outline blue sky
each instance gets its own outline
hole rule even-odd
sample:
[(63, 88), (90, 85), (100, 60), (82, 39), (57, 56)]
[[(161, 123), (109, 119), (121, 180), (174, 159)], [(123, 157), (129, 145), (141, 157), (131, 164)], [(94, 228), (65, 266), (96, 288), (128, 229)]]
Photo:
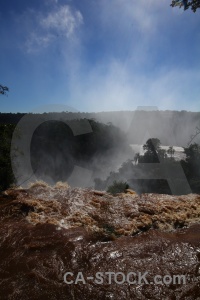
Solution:
[(156, 106), (161, 110), (182, 110), (199, 111), (200, 105), (200, 10), (195, 13), (189, 10), (184, 12), (181, 8), (170, 8), (170, 0), (71, 0), (31, 0), (1, 0), (0, 23), (0, 83), (8, 86), (10, 90), (7, 97), (1, 95), (1, 112), (31, 112), (40, 106), (65, 105), (80, 111), (98, 111), (135, 110), (139, 106)]

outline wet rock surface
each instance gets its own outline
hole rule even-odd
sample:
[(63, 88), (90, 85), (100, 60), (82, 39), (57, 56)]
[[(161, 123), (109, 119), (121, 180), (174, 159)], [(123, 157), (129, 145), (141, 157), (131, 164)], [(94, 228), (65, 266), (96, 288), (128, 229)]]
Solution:
[[(87, 189), (72, 189), (66, 185), (59, 184), (53, 188), (39, 182), (28, 189), (9, 190), (0, 196), (0, 299), (62, 299), (188, 299), (200, 299), (200, 195), (175, 196), (148, 194), (139, 196), (135, 194), (121, 194), (115, 197), (105, 193), (101, 193)], [(68, 281), (73, 280), (72, 284), (64, 283), (64, 275), (67, 271), (74, 274), (67, 277)], [(179, 282), (175, 275), (184, 275), (185, 283), (182, 277)], [(95, 277), (98, 272), (102, 272), (101, 279)], [(159, 283), (154, 282), (157, 274)], [(105, 274), (110, 271), (116, 274)], [(131, 276), (127, 277), (130, 272), (134, 272)], [(167, 274), (166, 282), (162, 282)]]

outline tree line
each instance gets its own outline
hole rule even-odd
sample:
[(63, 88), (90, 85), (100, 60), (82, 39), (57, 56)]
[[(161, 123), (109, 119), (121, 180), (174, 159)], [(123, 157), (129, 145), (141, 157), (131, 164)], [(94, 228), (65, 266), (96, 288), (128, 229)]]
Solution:
[[(102, 124), (92, 119), (87, 120), (91, 127), (91, 132), (84, 134), (74, 135), (71, 128), (81, 128), (84, 124), (84, 119), (78, 119), (76, 120), (69, 120), (67, 124), (61, 121), (47, 121), (42, 123), (34, 132), (31, 143), (31, 160), (32, 168), (36, 174), (38, 179), (41, 179), (47, 177), (51, 178), (52, 182), (63, 181), (67, 181), (75, 166), (79, 166), (91, 170), (93, 174), (98, 174), (99, 169), (102, 169), (110, 164), (109, 157), (107, 156), (108, 152), (116, 151), (117, 148), (120, 151), (130, 151), (128, 143), (127, 145), (126, 137), (120, 129), (110, 124)], [(14, 177), (11, 164), (10, 151), (12, 135), (16, 125), (14, 124), (4, 124), (0, 122), (0, 190), (2, 191), (17, 183)], [(103, 163), (99, 164), (93, 161), (98, 161), (99, 157), (104, 157)], [(32, 115), (32, 118), (41, 118), (42, 121), (44, 117), (43, 113), (41, 116), (37, 115)], [(16, 149), (16, 155), (24, 155)], [(19, 139), (20, 137), (20, 130), (19, 132)]]
[[(116, 183), (121, 184), (122, 182), (128, 184), (133, 189), (139, 193), (149, 193), (172, 194), (168, 181), (165, 179), (155, 179), (155, 174), (159, 174), (160, 163), (167, 165), (171, 168), (181, 165), (183, 171), (186, 177), (186, 179), (193, 193), (200, 193), (200, 146), (196, 143), (190, 144), (188, 147), (184, 148), (185, 158), (178, 161), (174, 158), (175, 151), (172, 145), (166, 150), (161, 148), (161, 143), (159, 139), (155, 138), (149, 138), (143, 146), (144, 154), (136, 153), (133, 158), (128, 160), (121, 165), (117, 172), (111, 172), (105, 180), (98, 178), (95, 179), (95, 188), (102, 190), (110, 189), (113, 185), (117, 188)], [(180, 173), (173, 174), (173, 177), (174, 184), (181, 185), (183, 184), (182, 177), (180, 177)], [(148, 169), (148, 179), (136, 179), (142, 177), (142, 173), (146, 177), (146, 169), (144, 169), (144, 165), (149, 163), (151, 164), (151, 169)]]

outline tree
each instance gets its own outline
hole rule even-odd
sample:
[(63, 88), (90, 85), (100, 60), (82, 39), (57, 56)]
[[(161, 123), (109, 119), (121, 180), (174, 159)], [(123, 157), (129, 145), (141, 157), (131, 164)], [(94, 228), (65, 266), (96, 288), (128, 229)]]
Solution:
[(159, 139), (155, 138), (151, 138), (147, 140), (146, 144), (143, 145), (143, 149), (147, 152), (145, 152), (143, 157), (140, 157), (139, 162), (156, 163), (160, 162), (159, 161), (158, 156), (160, 148), (160, 144), (161, 144)]
[(119, 168), (119, 172), (123, 177), (125, 176), (129, 176), (127, 177), (131, 176), (131, 175), (133, 172), (133, 165), (132, 160), (128, 159), (126, 162), (122, 163), (121, 167)]
[(11, 163), (10, 150), (11, 143), (13, 131), (15, 127), (15, 125), (11, 124), (0, 124), (0, 192), (9, 188), (10, 186), (11, 185), (15, 183), (15, 180), (13, 172)]
[(200, 8), (200, 0), (190, 0), (192, 1), (184, 0), (172, 0), (172, 2), (170, 6), (175, 7), (175, 6), (179, 6), (181, 8), (183, 6), (185, 11), (186, 10), (189, 8), (192, 8), (190, 9), (194, 12), (196, 12), (197, 9)]
[(196, 137), (197, 136), (200, 134), (200, 128), (198, 127), (196, 127), (196, 133), (192, 135), (191, 134), (190, 141), (188, 143), (188, 147), (191, 143), (192, 145), (192, 142)]
[(190, 178), (199, 178), (200, 176), (200, 145), (199, 145), (196, 143), (192, 144), (187, 148), (184, 148), (184, 151), (186, 155), (186, 161), (185, 159), (187, 166), (188, 174)]
[(143, 145), (143, 149), (150, 152), (154, 153), (156, 150), (157, 152), (160, 147), (160, 143), (161, 144), (159, 139), (155, 138), (151, 138), (147, 140), (146, 144)]
[(196, 143), (192, 144), (188, 147), (183, 149), (186, 155), (186, 159), (185, 160), (181, 160), (181, 164), (184, 170), (185, 174), (193, 192), (194, 193), (200, 193), (200, 145), (199, 145)]
[(158, 156), (160, 161), (164, 161), (167, 157), (167, 155), (166, 150), (162, 149), (158, 149), (157, 153), (158, 151)]
[(173, 147), (174, 146), (170, 146), (167, 151), (168, 155), (169, 154), (171, 158), (171, 160), (174, 155), (175, 151)]
[(7, 86), (4, 86), (0, 84), (0, 94), (5, 95), (7, 91), (8, 93), (9, 89)]
[(129, 186), (127, 183), (128, 182), (118, 181), (114, 181), (113, 184), (108, 187), (107, 192), (110, 193), (115, 196), (116, 195), (119, 193), (124, 193), (127, 188), (128, 190)]

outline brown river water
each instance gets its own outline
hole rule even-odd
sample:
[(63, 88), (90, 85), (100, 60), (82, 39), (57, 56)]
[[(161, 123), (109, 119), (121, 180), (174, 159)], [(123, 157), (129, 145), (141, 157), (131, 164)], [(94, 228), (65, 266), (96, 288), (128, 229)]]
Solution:
[[(106, 193), (88, 189), (70, 188), (66, 184), (58, 183), (54, 188), (40, 182), (27, 189), (15, 189), (4, 192), (0, 197), (0, 300), (57, 299), (142, 299), (183, 299), (187, 300), (200, 299), (200, 196), (192, 194), (183, 196), (176, 196), (152, 194), (144, 194), (139, 196), (131, 191), (114, 197)], [(178, 282), (178, 275), (182, 276)]]

